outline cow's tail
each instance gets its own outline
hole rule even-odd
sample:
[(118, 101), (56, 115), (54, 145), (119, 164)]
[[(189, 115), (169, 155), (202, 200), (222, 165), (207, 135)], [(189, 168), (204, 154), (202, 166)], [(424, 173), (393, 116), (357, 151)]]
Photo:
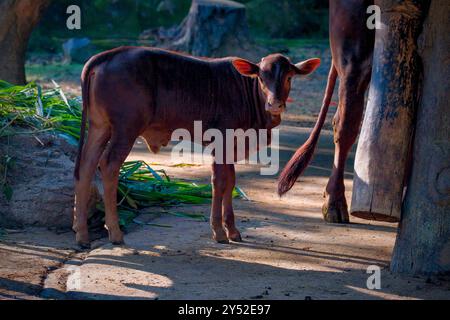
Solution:
[(82, 73), (81, 77), (82, 97), (82, 112), (81, 123), (80, 136), (77, 155), (74, 172), (74, 176), (76, 180), (79, 180), (80, 163), (81, 161), (82, 153), (85, 137), (86, 130), (87, 114), (89, 106), (89, 98), (91, 70), (91, 65), (90, 60), (85, 66)]
[(318, 118), (318, 119), (307, 141), (296, 151), (279, 176), (278, 187), (278, 194), (281, 196), (290, 190), (295, 183), (297, 179), (303, 172), (310, 162), (314, 153), (320, 134), (321, 130), (326, 119), (327, 114), (332, 97), (337, 77), (337, 72), (333, 63), (332, 63), (329, 74), (325, 94)]

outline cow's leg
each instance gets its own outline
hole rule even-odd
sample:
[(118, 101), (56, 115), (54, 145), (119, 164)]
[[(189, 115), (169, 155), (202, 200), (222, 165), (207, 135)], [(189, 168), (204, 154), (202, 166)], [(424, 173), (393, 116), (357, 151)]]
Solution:
[(112, 138), (100, 161), (100, 167), (104, 189), (105, 222), (105, 225), (109, 234), (109, 240), (114, 244), (123, 244), (123, 234), (119, 226), (119, 222), (117, 210), (117, 192), (119, 172), (121, 166), (130, 152), (137, 135), (131, 134), (128, 132), (123, 132), (122, 134), (113, 131)]
[(351, 64), (344, 66), (337, 65), (340, 80), (339, 93), (339, 105), (333, 120), (335, 149), (333, 170), (324, 193), (325, 201), (322, 210), (324, 218), (327, 222), (340, 223), (348, 223), (349, 219), (348, 210), (345, 196), (344, 177), (345, 164), (348, 154), (358, 135), (362, 117), (364, 105), (364, 95), (370, 80), (370, 68), (361, 69), (361, 66), (367, 65), (360, 62), (355, 62)]
[(100, 157), (110, 137), (110, 130), (108, 126), (100, 127), (92, 123), (90, 123), (88, 138), (81, 154), (80, 169), (79, 179), (75, 180), (75, 208), (73, 220), (73, 229), (76, 233), (76, 240), (79, 245), (83, 247), (89, 247), (89, 239), (87, 222), (88, 216), (88, 204), (90, 196), (91, 184), (92, 179), (99, 162)]
[(213, 237), (218, 243), (228, 243), (228, 238), (226, 233), (223, 227), (222, 216), (222, 205), (223, 199), (227, 184), (227, 175), (228, 173), (225, 164), (218, 164), (214, 162), (212, 165), (212, 201), (210, 221)]
[(331, 222), (341, 222), (345, 223), (349, 221), (344, 191), (344, 168), (347, 155), (356, 139), (359, 129), (363, 112), (364, 97), (370, 78), (374, 36), (374, 31), (367, 28), (366, 23), (366, 12), (369, 5), (373, 4), (373, 0), (360, 0), (356, 1), (340, 0), (332, 0), (330, 4), (330, 40), (333, 62), (340, 80), (339, 93), (339, 106), (333, 121), (335, 146), (334, 166), (324, 194), (326, 199), (322, 209), (325, 220)]
[(235, 220), (233, 208), (232, 203), (232, 193), (234, 189), (235, 185), (235, 169), (234, 164), (227, 164), (226, 167), (227, 172), (226, 177), (226, 184), (222, 202), (223, 206), (223, 220), (225, 229), (227, 234), (227, 238), (232, 241), (241, 242), (242, 240), (240, 233), (237, 229), (235, 225)]

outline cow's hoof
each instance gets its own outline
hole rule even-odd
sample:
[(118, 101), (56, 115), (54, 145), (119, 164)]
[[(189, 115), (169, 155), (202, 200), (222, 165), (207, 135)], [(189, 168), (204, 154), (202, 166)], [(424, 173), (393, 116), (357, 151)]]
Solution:
[(229, 236), (229, 240), (235, 242), (242, 242), (242, 238), (240, 234), (236, 234), (238, 235), (231, 235)]
[(333, 202), (334, 203), (325, 202), (322, 208), (322, 213), (325, 221), (331, 223), (349, 223), (349, 217), (348, 212), (347, 205), (344, 198), (344, 200), (341, 200)]
[(224, 244), (228, 244), (229, 242), (228, 238), (225, 232), (222, 228), (212, 229), (213, 237), (213, 241), (214, 239), (217, 243)]
[(227, 239), (221, 240), (217, 240), (216, 238), (216, 242), (220, 244), (229, 244), (229, 240)]
[(234, 230), (228, 230), (228, 234), (227, 237), (230, 241), (237, 242), (242, 242), (242, 238), (240, 233), (235, 227)]

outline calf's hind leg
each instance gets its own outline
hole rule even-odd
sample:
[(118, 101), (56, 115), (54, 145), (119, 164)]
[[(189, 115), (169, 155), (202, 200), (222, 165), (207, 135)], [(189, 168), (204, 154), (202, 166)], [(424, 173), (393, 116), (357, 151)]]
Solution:
[(114, 244), (123, 244), (123, 234), (119, 226), (119, 220), (117, 210), (117, 193), (119, 172), (121, 166), (130, 152), (133, 145), (138, 135), (133, 135), (129, 132), (121, 134), (113, 131), (113, 133), (111, 141), (104, 152), (100, 161), (100, 167), (104, 189), (105, 221), (105, 225), (109, 234), (109, 240)]
[(73, 219), (73, 229), (76, 233), (76, 240), (79, 245), (83, 247), (89, 247), (89, 238), (87, 221), (88, 217), (88, 205), (91, 187), (90, 189), (92, 179), (99, 162), (100, 157), (110, 137), (110, 130), (108, 126), (99, 126), (92, 122), (91, 121), (87, 141), (82, 151), (81, 155), (79, 173), (79, 179), (76, 179), (75, 184), (75, 209)]

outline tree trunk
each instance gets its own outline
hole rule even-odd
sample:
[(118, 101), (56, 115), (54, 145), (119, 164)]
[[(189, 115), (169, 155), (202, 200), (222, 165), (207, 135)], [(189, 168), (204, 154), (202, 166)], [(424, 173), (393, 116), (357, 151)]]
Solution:
[(380, 0), (375, 2), (381, 9), (382, 29), (376, 30), (373, 69), (368, 103), (358, 144), (355, 160), (355, 172), (351, 210), (351, 214), (361, 218), (394, 222), (398, 222), (400, 218), (405, 176), (413, 130), (413, 121), (417, 105), (420, 70), (420, 59), (417, 52), (416, 44), (427, 9), (428, 0)]
[(0, 0), (0, 79), (5, 80), (14, 84), (23, 84), (26, 82), (24, 65), (25, 61), (25, 55), (29, 38), (34, 27), (37, 23), (44, 9), (51, 0)]
[(421, 102), (418, 108), (416, 130), (415, 134), (412, 173), (404, 203), (402, 217), (390, 269), (394, 272), (413, 274), (428, 274), (446, 272), (450, 272), (450, 103), (450, 35), (450, 2), (445, 0), (436, 0), (431, 2), (428, 18), (424, 25), (424, 30), (419, 42), (419, 48), (424, 67), (423, 88)]
[(164, 47), (174, 50), (185, 52), (198, 56), (216, 57), (230, 55), (248, 55), (250, 50), (251, 45), (246, 18), (246, 9), (244, 5), (233, 1), (223, 0), (193, 0), (189, 13), (180, 25), (174, 28), (168, 29), (161, 29), (157, 31), (158, 45)]

